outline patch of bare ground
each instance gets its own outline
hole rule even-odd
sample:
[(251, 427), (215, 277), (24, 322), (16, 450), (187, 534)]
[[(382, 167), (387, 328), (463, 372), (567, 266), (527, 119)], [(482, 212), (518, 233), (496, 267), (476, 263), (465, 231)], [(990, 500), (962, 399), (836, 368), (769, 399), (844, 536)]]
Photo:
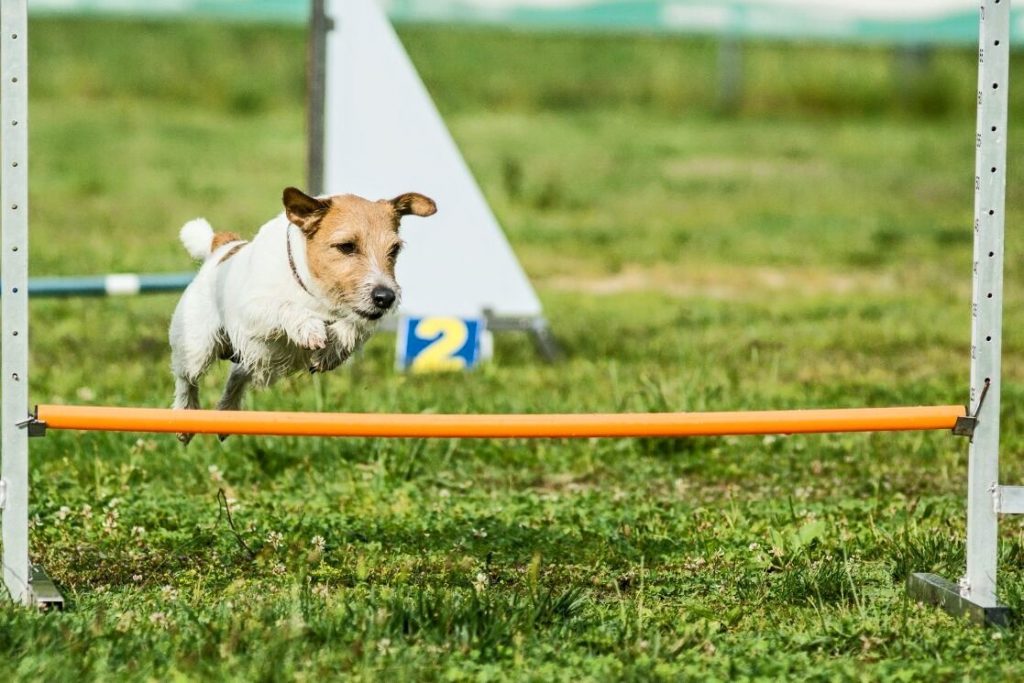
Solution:
[(678, 298), (692, 298), (696, 297), (726, 300), (750, 299), (761, 293), (796, 295), (805, 295), (871, 293), (894, 293), (901, 285), (896, 274), (860, 271), (843, 273), (822, 269), (802, 267), (736, 267), (722, 266), (697, 270), (687, 266), (661, 264), (648, 266), (629, 266), (614, 274), (560, 274), (541, 279), (538, 284), (546, 289), (583, 293), (599, 296), (648, 291), (655, 291)]

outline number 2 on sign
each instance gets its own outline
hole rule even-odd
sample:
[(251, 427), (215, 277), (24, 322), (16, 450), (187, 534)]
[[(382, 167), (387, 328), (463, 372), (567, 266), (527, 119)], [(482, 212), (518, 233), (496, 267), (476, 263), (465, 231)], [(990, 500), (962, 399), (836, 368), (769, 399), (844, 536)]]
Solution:
[(424, 371), (438, 371), (461, 370), (466, 367), (465, 359), (454, 354), (462, 348), (468, 339), (468, 329), (465, 321), (457, 318), (439, 317), (432, 317), (418, 321), (413, 334), (422, 339), (437, 336), (425, 349), (421, 351), (411, 363), (410, 368), (413, 372)]

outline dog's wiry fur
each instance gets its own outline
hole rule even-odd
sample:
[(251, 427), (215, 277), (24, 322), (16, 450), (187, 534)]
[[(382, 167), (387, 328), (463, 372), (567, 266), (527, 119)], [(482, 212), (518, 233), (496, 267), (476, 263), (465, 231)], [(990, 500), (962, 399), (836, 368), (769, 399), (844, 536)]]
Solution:
[[(340, 365), (375, 331), (382, 316), (397, 305), (401, 293), (394, 274), (395, 261), (402, 244), (398, 231), (400, 218), (407, 215), (430, 216), (437, 210), (433, 200), (413, 192), (388, 200), (370, 201), (354, 195), (338, 195), (322, 199), (310, 197), (291, 187), (282, 194), (285, 211), (264, 225), (249, 243), (233, 233), (216, 233), (203, 218), (188, 222), (181, 230), (181, 240), (192, 256), (205, 262), (179, 301), (170, 324), (171, 363), (176, 382), (174, 408), (199, 408), (198, 382), (214, 359), (231, 359), (232, 367), (218, 409), (238, 409), (247, 385), (266, 386), (279, 377), (299, 370), (328, 371)], [(178, 434), (186, 444), (192, 435)]]

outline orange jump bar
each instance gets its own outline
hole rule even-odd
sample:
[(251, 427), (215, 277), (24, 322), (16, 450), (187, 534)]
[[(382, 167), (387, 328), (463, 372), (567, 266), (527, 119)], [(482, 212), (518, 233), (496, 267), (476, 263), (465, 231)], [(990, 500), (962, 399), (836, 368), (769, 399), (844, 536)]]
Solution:
[(500, 438), (668, 437), (923, 430), (953, 429), (957, 418), (965, 416), (964, 406), (939, 406), (808, 410), (683, 413), (542, 414), (388, 414), (231, 411), (42, 405), (37, 407), (37, 419), (51, 429), (138, 432), (171, 432), (294, 436)]

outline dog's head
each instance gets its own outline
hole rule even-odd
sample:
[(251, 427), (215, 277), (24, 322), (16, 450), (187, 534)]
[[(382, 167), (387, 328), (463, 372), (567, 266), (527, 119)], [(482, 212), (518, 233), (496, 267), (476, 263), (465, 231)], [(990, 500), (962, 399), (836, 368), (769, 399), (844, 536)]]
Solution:
[(395, 264), (403, 243), (399, 235), (400, 220), (406, 215), (429, 216), (437, 212), (434, 201), (419, 193), (407, 193), (390, 200), (370, 201), (354, 195), (337, 195), (323, 199), (311, 197), (293, 187), (284, 189), (283, 202), (288, 220), (300, 228), (305, 236), (307, 261), (311, 275), (336, 310), (350, 310), (364, 319), (377, 320), (398, 303), (401, 291), (395, 278)]

